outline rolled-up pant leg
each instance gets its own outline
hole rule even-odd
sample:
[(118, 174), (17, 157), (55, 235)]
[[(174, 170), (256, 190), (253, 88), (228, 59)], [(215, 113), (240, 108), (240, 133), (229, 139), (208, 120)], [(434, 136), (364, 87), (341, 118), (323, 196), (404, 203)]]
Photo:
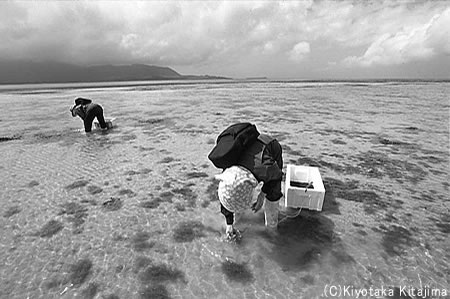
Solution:
[(221, 204), (221, 212), (225, 217), (227, 225), (232, 225), (234, 222), (234, 214), (228, 210)]
[(266, 197), (264, 204), (265, 224), (268, 227), (277, 227), (278, 223), (278, 215), (279, 211), (278, 208), (279, 204), (279, 200), (275, 201), (269, 201)]

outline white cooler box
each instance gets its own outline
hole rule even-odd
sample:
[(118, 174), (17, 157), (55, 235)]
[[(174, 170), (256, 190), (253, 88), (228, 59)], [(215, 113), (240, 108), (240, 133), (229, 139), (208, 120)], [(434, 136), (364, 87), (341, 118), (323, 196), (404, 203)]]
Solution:
[(323, 203), (325, 194), (325, 190), (321, 176), (318, 167), (304, 166), (299, 166), (288, 164), (287, 169), (285, 187), (285, 207), (297, 207), (320, 211), (322, 210)]
[[(109, 129), (113, 128), (113, 123), (115, 120), (115, 118), (106, 119), (105, 117), (105, 121), (107, 125), (108, 130)], [(96, 129), (100, 129), (101, 128), (99, 123), (97, 119), (94, 120), (94, 125)]]

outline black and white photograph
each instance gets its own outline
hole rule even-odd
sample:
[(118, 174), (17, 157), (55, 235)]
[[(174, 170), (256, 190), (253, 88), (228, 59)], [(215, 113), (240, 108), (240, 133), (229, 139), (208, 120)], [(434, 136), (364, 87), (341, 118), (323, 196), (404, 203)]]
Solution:
[(160, 298), (183, 299), (286, 299), (311, 298), (450, 299), (450, 0), (203, 0), (125, 0), (0, 1), (0, 299), (139, 299)]

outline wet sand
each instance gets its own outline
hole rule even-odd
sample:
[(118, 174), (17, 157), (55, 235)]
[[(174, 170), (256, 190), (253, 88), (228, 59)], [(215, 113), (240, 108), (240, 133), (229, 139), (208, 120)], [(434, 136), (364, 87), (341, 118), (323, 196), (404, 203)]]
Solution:
[[(389, 287), (398, 299), (400, 287), (448, 289), (450, 275), (449, 234), (450, 228), (449, 207), (448, 106), (442, 98), (450, 89), (449, 84), (409, 85), (255, 83), (187, 84), (88, 88), (54, 88), (22, 91), (10, 90), (0, 93), (0, 102), (9, 111), (0, 118), (1, 181), (0, 210), (0, 298), (315, 298), (323, 296), (327, 285), (351, 285), (356, 289)], [(244, 238), (236, 244), (222, 242), (225, 222), (220, 212), (214, 177), (219, 171), (206, 159), (218, 133), (228, 125), (238, 121), (254, 122), (260, 131), (273, 135), (282, 143), (284, 164), (319, 166), (327, 192), (322, 213), (304, 210), (296, 218), (288, 219), (281, 216), (277, 233), (264, 229), (264, 213), (244, 213), (236, 223)], [(82, 127), (81, 120), (71, 117), (68, 108), (77, 95), (90, 98), (103, 105), (107, 117), (115, 117), (117, 126), (109, 131), (87, 135), (76, 131)]]

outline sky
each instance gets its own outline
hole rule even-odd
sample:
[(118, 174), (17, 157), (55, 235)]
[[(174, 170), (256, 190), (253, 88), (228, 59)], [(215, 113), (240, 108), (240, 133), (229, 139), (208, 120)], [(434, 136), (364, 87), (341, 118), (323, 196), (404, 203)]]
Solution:
[(450, 79), (450, 1), (375, 1), (325, 1), (290, 0), (280, 1), (131, 1), (120, 0), (116, 1), (0, 1), (0, 60), (55, 61), (83, 65), (113, 64), (118, 65), (139, 63), (169, 67), (182, 74), (215, 75), (237, 78), (259, 77), (309, 79), (359, 79), (372, 78)]

